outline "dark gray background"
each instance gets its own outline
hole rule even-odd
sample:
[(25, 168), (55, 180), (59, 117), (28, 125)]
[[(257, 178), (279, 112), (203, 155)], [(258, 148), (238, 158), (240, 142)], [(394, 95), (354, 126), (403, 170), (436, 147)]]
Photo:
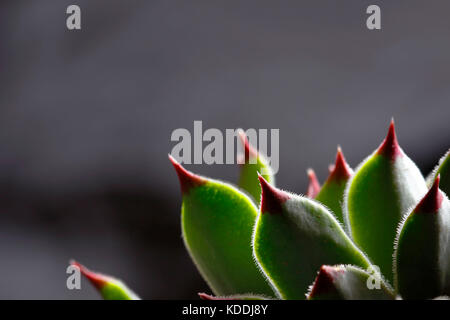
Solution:
[[(449, 146), (450, 82), (449, 1), (147, 1), (141, 0), (1, 1), (0, 13), (0, 298), (62, 299), (71, 298), (98, 298), (96, 292), (83, 280), (81, 291), (69, 292), (65, 286), (65, 269), (70, 258), (75, 258), (93, 268), (123, 279), (145, 299), (196, 298), (196, 292), (208, 290), (190, 261), (181, 241), (179, 224), (180, 196), (178, 181), (166, 157), (174, 144), (170, 142), (170, 133), (177, 128), (192, 129), (194, 120), (202, 120), (204, 128), (280, 128), (280, 157), (279, 186), (294, 192), (306, 191), (305, 169), (314, 166), (322, 182), (326, 177), (327, 167), (334, 158), (337, 144), (341, 144), (349, 162), (353, 167), (377, 147), (385, 135), (390, 117), (395, 116), (399, 140), (406, 153), (427, 173)], [(188, 166), (195, 172), (235, 181), (238, 172), (235, 166)], [(65, 28), (66, 6), (77, 3), (82, 8), (82, 31), (70, 32)], [(382, 9), (382, 31), (370, 31), (365, 28), (366, 9), (369, 4), (379, 4)]]

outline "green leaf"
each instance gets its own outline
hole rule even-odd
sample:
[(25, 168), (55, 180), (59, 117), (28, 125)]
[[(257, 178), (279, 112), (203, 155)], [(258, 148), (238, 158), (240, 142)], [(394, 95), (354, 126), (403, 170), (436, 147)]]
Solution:
[(84, 266), (74, 261), (70, 264), (77, 267), (78, 267), (80, 271), (92, 284), (99, 292), (104, 300), (140, 300), (140, 298), (133, 292), (121, 281), (110, 276), (105, 275), (91, 271)]
[(251, 241), (254, 224), (257, 216), (257, 209), (253, 202), (243, 193), (231, 185), (218, 181), (198, 176), (186, 170), (182, 166), (169, 156), (176, 170), (180, 181), (182, 193), (182, 208), (181, 212), (182, 228), (182, 234), (186, 247), (199, 271), (214, 293), (221, 296), (250, 293), (274, 296), (273, 292), (254, 262), (252, 255)]
[(352, 169), (349, 166), (346, 162), (340, 147), (338, 147), (335, 164), (331, 170), (328, 178), (322, 187), (315, 199), (323, 204), (329, 208), (335, 215), (341, 223), (344, 223), (342, 207), (346, 185), (353, 173)]
[(391, 123), (387, 137), (376, 151), (359, 166), (347, 186), (344, 208), (344, 219), (348, 230), (356, 244), (369, 255), (373, 263), (379, 267), (386, 278), (392, 283), (393, 279), (392, 265), (393, 245), (396, 234), (396, 229), (404, 212), (419, 201), (427, 189), (424, 179), (416, 165), (406, 156), (398, 144), (394, 128), (394, 122)]
[(244, 148), (244, 155), (243, 159), (239, 159), (241, 166), (239, 181), (238, 186), (249, 193), (258, 205), (260, 201), (261, 190), (258, 179), (258, 173), (262, 175), (265, 179), (273, 185), (275, 185), (275, 176), (271, 168), (268, 163), (268, 160), (250, 144), (244, 131), (239, 129), (239, 135)]
[(337, 266), (322, 266), (307, 296), (307, 300), (394, 300), (395, 296), (384, 282), (380, 274), (375, 271), (369, 273), (357, 267), (348, 265), (341, 265)]
[(370, 266), (370, 262), (358, 248), (352, 242), (334, 216), (321, 204), (308, 198), (288, 193), (275, 188), (260, 177), (260, 181), (262, 189), (262, 198), (260, 211), (255, 229), (253, 244), (255, 257), (274, 288), (276, 288), (279, 297), (283, 299), (305, 299), (305, 293), (315, 276), (318, 269), (325, 264), (352, 264), (366, 268)]
[(440, 295), (450, 294), (450, 202), (444, 193), (439, 190), (439, 174), (432, 187), (415, 208), (405, 218), (399, 226), (395, 249), (395, 288), (404, 299), (430, 299)]
[(267, 296), (255, 295), (240, 295), (220, 296), (215, 296), (209, 295), (205, 293), (198, 293), (199, 297), (203, 300), (273, 300), (273, 298), (265, 297)]
[(440, 160), (438, 164), (433, 171), (427, 178), (427, 186), (431, 186), (438, 175), (440, 175), (440, 189), (444, 192), (449, 196), (450, 196), (450, 149)]

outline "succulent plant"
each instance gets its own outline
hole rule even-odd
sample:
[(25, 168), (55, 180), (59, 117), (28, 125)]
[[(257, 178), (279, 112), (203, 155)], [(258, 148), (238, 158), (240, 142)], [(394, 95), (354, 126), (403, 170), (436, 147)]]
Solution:
[[(307, 171), (310, 182), (305, 196), (287, 192), (276, 188), (274, 176), (265, 157), (250, 145), (242, 130), (239, 134), (246, 151), (238, 186), (201, 176), (188, 171), (169, 155), (180, 181), (182, 197), (181, 219), (183, 240), (192, 260), (214, 294), (199, 293), (201, 298), (214, 300), (231, 299), (249, 300), (260, 299), (432, 299), (450, 296), (450, 203), (446, 195), (450, 190), (450, 151), (446, 153), (426, 181), (418, 168), (399, 146), (392, 120), (386, 137), (378, 148), (353, 171), (346, 162), (340, 147), (337, 152), (335, 164), (329, 167), (330, 174), (321, 188), (313, 169)], [(129, 299), (138, 298), (123, 283), (110, 277), (96, 274), (79, 265), (84, 275), (98, 288), (105, 299)]]

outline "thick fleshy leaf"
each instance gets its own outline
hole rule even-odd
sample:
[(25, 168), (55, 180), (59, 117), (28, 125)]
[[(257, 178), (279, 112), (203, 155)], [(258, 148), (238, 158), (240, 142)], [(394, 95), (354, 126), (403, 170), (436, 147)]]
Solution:
[(396, 229), (404, 212), (417, 203), (427, 190), (425, 180), (416, 165), (407, 157), (398, 144), (394, 128), (394, 124), (392, 121), (387, 136), (379, 148), (358, 167), (347, 186), (344, 208), (344, 218), (347, 228), (356, 244), (369, 255), (375, 265), (379, 266), (383, 275), (392, 283), (393, 279), (392, 265), (393, 245), (396, 235)]
[(394, 300), (395, 296), (384, 282), (380, 274), (375, 271), (368, 272), (357, 267), (348, 265), (341, 265), (337, 266), (322, 266), (319, 271), (317, 276), (307, 296), (307, 300)]
[(268, 163), (268, 160), (255, 148), (250, 144), (244, 131), (239, 129), (239, 136), (244, 147), (244, 159), (240, 159), (241, 165), (240, 175), (239, 179), (238, 186), (249, 193), (258, 205), (260, 201), (261, 190), (258, 179), (258, 174), (260, 174), (273, 185), (275, 185), (275, 176), (271, 168)]
[(205, 293), (198, 293), (199, 297), (203, 300), (273, 300), (273, 298), (269, 298), (264, 296), (256, 295), (241, 295), (221, 296), (217, 296), (209, 295)]
[(307, 197), (312, 199), (315, 198), (320, 191), (320, 185), (316, 175), (313, 169), (311, 169), (311, 168), (307, 170), (307, 174), (309, 182), (306, 194)]
[(440, 295), (450, 295), (450, 202), (444, 193), (439, 190), (439, 174), (433, 185), (425, 196), (399, 226), (395, 252), (396, 289), (401, 296), (406, 299), (430, 299)]
[(179, 177), (182, 193), (182, 209), (181, 213), (182, 227), (182, 234), (186, 247), (199, 271), (214, 293), (221, 296), (250, 293), (274, 296), (273, 292), (253, 260), (251, 244), (252, 233), (258, 210), (250, 198), (236, 188), (228, 184), (196, 175), (186, 170), (169, 155)]
[(344, 196), (346, 185), (353, 173), (352, 169), (349, 166), (345, 160), (342, 151), (340, 147), (338, 147), (335, 164), (331, 169), (329, 176), (318, 194), (315, 199), (323, 204), (329, 208), (335, 215), (341, 223), (344, 223), (343, 215), (342, 210), (342, 205), (344, 200)]
[(325, 264), (352, 264), (365, 268), (369, 267), (370, 263), (365, 255), (355, 246), (334, 216), (320, 203), (311, 199), (282, 191), (272, 186), (260, 177), (262, 192), (261, 206), (253, 238), (254, 255), (272, 285), (277, 291), (279, 297), (283, 299), (306, 299), (305, 294), (318, 269)]
[(84, 266), (72, 260), (71, 265), (75, 266), (79, 268), (81, 273), (87, 278), (98, 291), (105, 300), (139, 300), (139, 297), (133, 292), (121, 281), (110, 276), (105, 275), (91, 271)]
[(438, 175), (440, 175), (440, 189), (448, 195), (446, 196), (450, 196), (450, 149), (440, 160), (438, 164), (433, 171), (427, 178), (427, 182), (428, 186), (431, 186)]

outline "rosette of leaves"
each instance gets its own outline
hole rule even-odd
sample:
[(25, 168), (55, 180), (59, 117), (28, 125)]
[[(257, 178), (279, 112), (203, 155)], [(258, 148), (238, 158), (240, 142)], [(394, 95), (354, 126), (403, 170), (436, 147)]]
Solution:
[[(211, 289), (212, 294), (199, 293), (201, 298), (214, 300), (231, 299), (247, 300), (268, 299), (442, 299), (450, 294), (450, 204), (446, 194), (450, 190), (449, 151), (445, 154), (426, 181), (417, 167), (398, 144), (393, 121), (387, 135), (378, 148), (353, 170), (348, 165), (339, 146), (334, 166), (329, 167), (329, 176), (321, 187), (313, 170), (307, 170), (310, 182), (306, 196), (284, 191), (276, 187), (273, 174), (265, 157), (250, 145), (244, 135), (240, 134), (245, 148), (245, 163), (241, 165), (241, 177), (237, 185), (197, 175), (187, 170), (173, 158), (169, 156), (180, 181), (182, 198), (181, 213), (181, 229), (184, 243), (193, 262)], [(138, 297), (120, 281), (88, 271), (82, 266), (82, 271), (100, 291), (105, 299), (130, 299)]]

